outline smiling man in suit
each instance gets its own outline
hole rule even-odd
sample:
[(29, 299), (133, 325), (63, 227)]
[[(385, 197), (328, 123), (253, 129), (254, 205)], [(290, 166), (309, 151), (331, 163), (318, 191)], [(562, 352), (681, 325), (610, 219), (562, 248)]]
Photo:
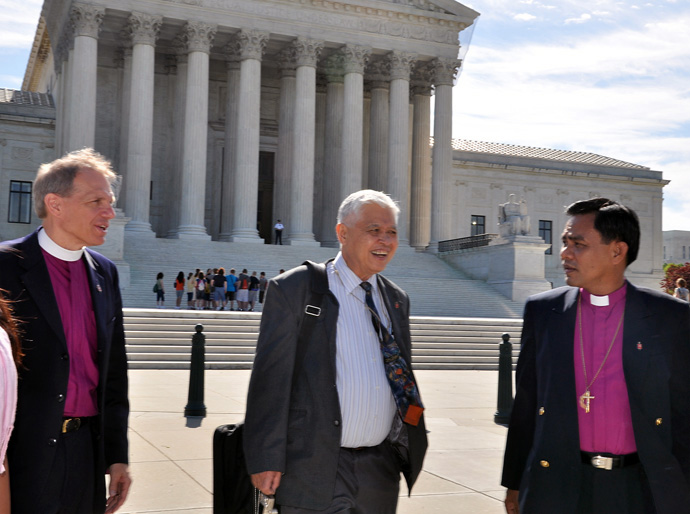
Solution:
[[(111, 218), (115, 218), (112, 185), (117, 178), (108, 161), (91, 149), (83, 149), (40, 167), (33, 188), (35, 210), (42, 221), (42, 228), (21, 239), (3, 243), (0, 252), (0, 288), (7, 291), (22, 330), (23, 364), (19, 371), (18, 405), (14, 431), (8, 448), (8, 461), (11, 468), (11, 503), (13, 514), (86, 514), (114, 512), (125, 502), (129, 489), (127, 425), (129, 408), (127, 396), (128, 386), (121, 299), (116, 267), (111, 261), (85, 247), (103, 245)], [(109, 492), (106, 499), (104, 476), (110, 474)]]
[[(410, 489), (420, 472), (427, 445), (421, 401), (412, 372), (408, 298), (404, 291), (380, 275), (395, 253), (398, 245), (397, 224), (398, 206), (385, 194), (365, 189), (348, 196), (339, 207), (336, 231), (342, 249), (335, 259), (310, 271), (308, 266), (301, 266), (271, 279), (265, 301), (256, 355), (248, 394), (244, 442), (248, 470), (256, 487), (266, 494), (275, 494), (282, 514), (331, 513), (395, 514), (401, 471)], [(322, 279), (324, 297), (320, 305), (308, 307), (310, 286), (317, 272)], [(312, 333), (303, 337), (301, 324), (316, 315)], [(298, 360), (299, 347), (303, 349), (303, 358)]]
[(573, 203), (566, 211), (569, 217), (562, 236), (561, 258), (568, 286), (530, 297), (526, 305), (516, 381), (517, 389), (506, 445), (502, 484), (508, 488), (505, 504), (508, 514), (671, 514), (690, 513), (690, 308), (664, 292), (635, 287), (624, 278), (625, 269), (637, 258), (640, 238), (639, 220), (631, 209), (602, 197)]

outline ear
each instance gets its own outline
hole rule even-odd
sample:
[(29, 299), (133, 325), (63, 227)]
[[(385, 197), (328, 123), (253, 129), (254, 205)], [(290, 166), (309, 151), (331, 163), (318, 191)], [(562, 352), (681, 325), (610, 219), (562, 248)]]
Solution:
[(345, 241), (347, 237), (347, 226), (342, 223), (338, 223), (335, 228), (336, 230), (337, 237), (341, 245), (344, 244)]
[(618, 264), (622, 263), (627, 266), (627, 260), (628, 246), (626, 242), (620, 241), (616, 241), (612, 243), (613, 259), (614, 264)]
[(58, 217), (60, 216), (62, 209), (62, 198), (54, 193), (47, 193), (44, 198), (44, 202), (46, 209), (47, 213), (53, 216)]

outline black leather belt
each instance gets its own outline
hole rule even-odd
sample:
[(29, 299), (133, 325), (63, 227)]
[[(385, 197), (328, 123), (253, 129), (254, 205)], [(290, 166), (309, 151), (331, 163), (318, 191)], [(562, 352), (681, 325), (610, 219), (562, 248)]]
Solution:
[(88, 424), (91, 418), (87, 417), (75, 417), (73, 418), (63, 418), (62, 428), (61, 432), (66, 433), (73, 432), (78, 430), (82, 427)]
[(624, 467), (636, 464), (640, 462), (638, 453), (634, 453), (622, 455), (604, 454), (593, 453), (581, 451), (581, 459), (584, 464), (588, 464), (598, 469), (610, 470)]

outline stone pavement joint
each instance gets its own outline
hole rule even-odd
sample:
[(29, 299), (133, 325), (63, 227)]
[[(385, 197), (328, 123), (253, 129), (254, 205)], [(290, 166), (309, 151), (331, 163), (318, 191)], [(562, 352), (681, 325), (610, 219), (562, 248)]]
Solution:
[[(130, 370), (130, 467), (134, 482), (128, 500), (120, 512), (126, 514), (212, 514), (212, 435), (218, 425), (243, 421), (250, 370), (207, 370), (205, 376), (205, 392), (206, 418), (185, 418), (183, 414), (187, 399), (189, 372), (185, 370)], [(429, 432), (429, 446), (422, 473), (410, 496), (402, 479), (397, 513), (402, 514), (436, 513), (473, 514), (503, 514), (504, 489), (500, 485), (501, 464), (507, 429), (492, 422), (497, 400), (497, 372), (470, 370), (418, 370), (416, 376), (426, 407), (425, 415)]]

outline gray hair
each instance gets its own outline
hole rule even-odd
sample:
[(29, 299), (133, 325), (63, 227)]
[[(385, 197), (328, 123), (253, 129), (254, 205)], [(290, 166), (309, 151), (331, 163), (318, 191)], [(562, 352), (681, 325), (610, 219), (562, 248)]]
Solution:
[(382, 207), (390, 209), (394, 215), (397, 224), (400, 210), (396, 202), (388, 195), (382, 192), (369, 189), (365, 189), (353, 193), (344, 199), (338, 210), (337, 219), (338, 224), (342, 223), (352, 215), (358, 218), (363, 206), (369, 204), (376, 204)]
[(73, 183), (78, 171), (89, 169), (102, 174), (113, 188), (119, 184), (119, 176), (113, 171), (111, 163), (102, 155), (91, 148), (85, 148), (80, 150), (71, 152), (62, 157), (51, 162), (42, 164), (39, 168), (33, 186), (33, 199), (35, 211), (39, 218), (44, 219), (47, 215), (47, 210), (45, 204), (45, 196), (51, 193), (66, 197), (71, 195), (73, 191)]

